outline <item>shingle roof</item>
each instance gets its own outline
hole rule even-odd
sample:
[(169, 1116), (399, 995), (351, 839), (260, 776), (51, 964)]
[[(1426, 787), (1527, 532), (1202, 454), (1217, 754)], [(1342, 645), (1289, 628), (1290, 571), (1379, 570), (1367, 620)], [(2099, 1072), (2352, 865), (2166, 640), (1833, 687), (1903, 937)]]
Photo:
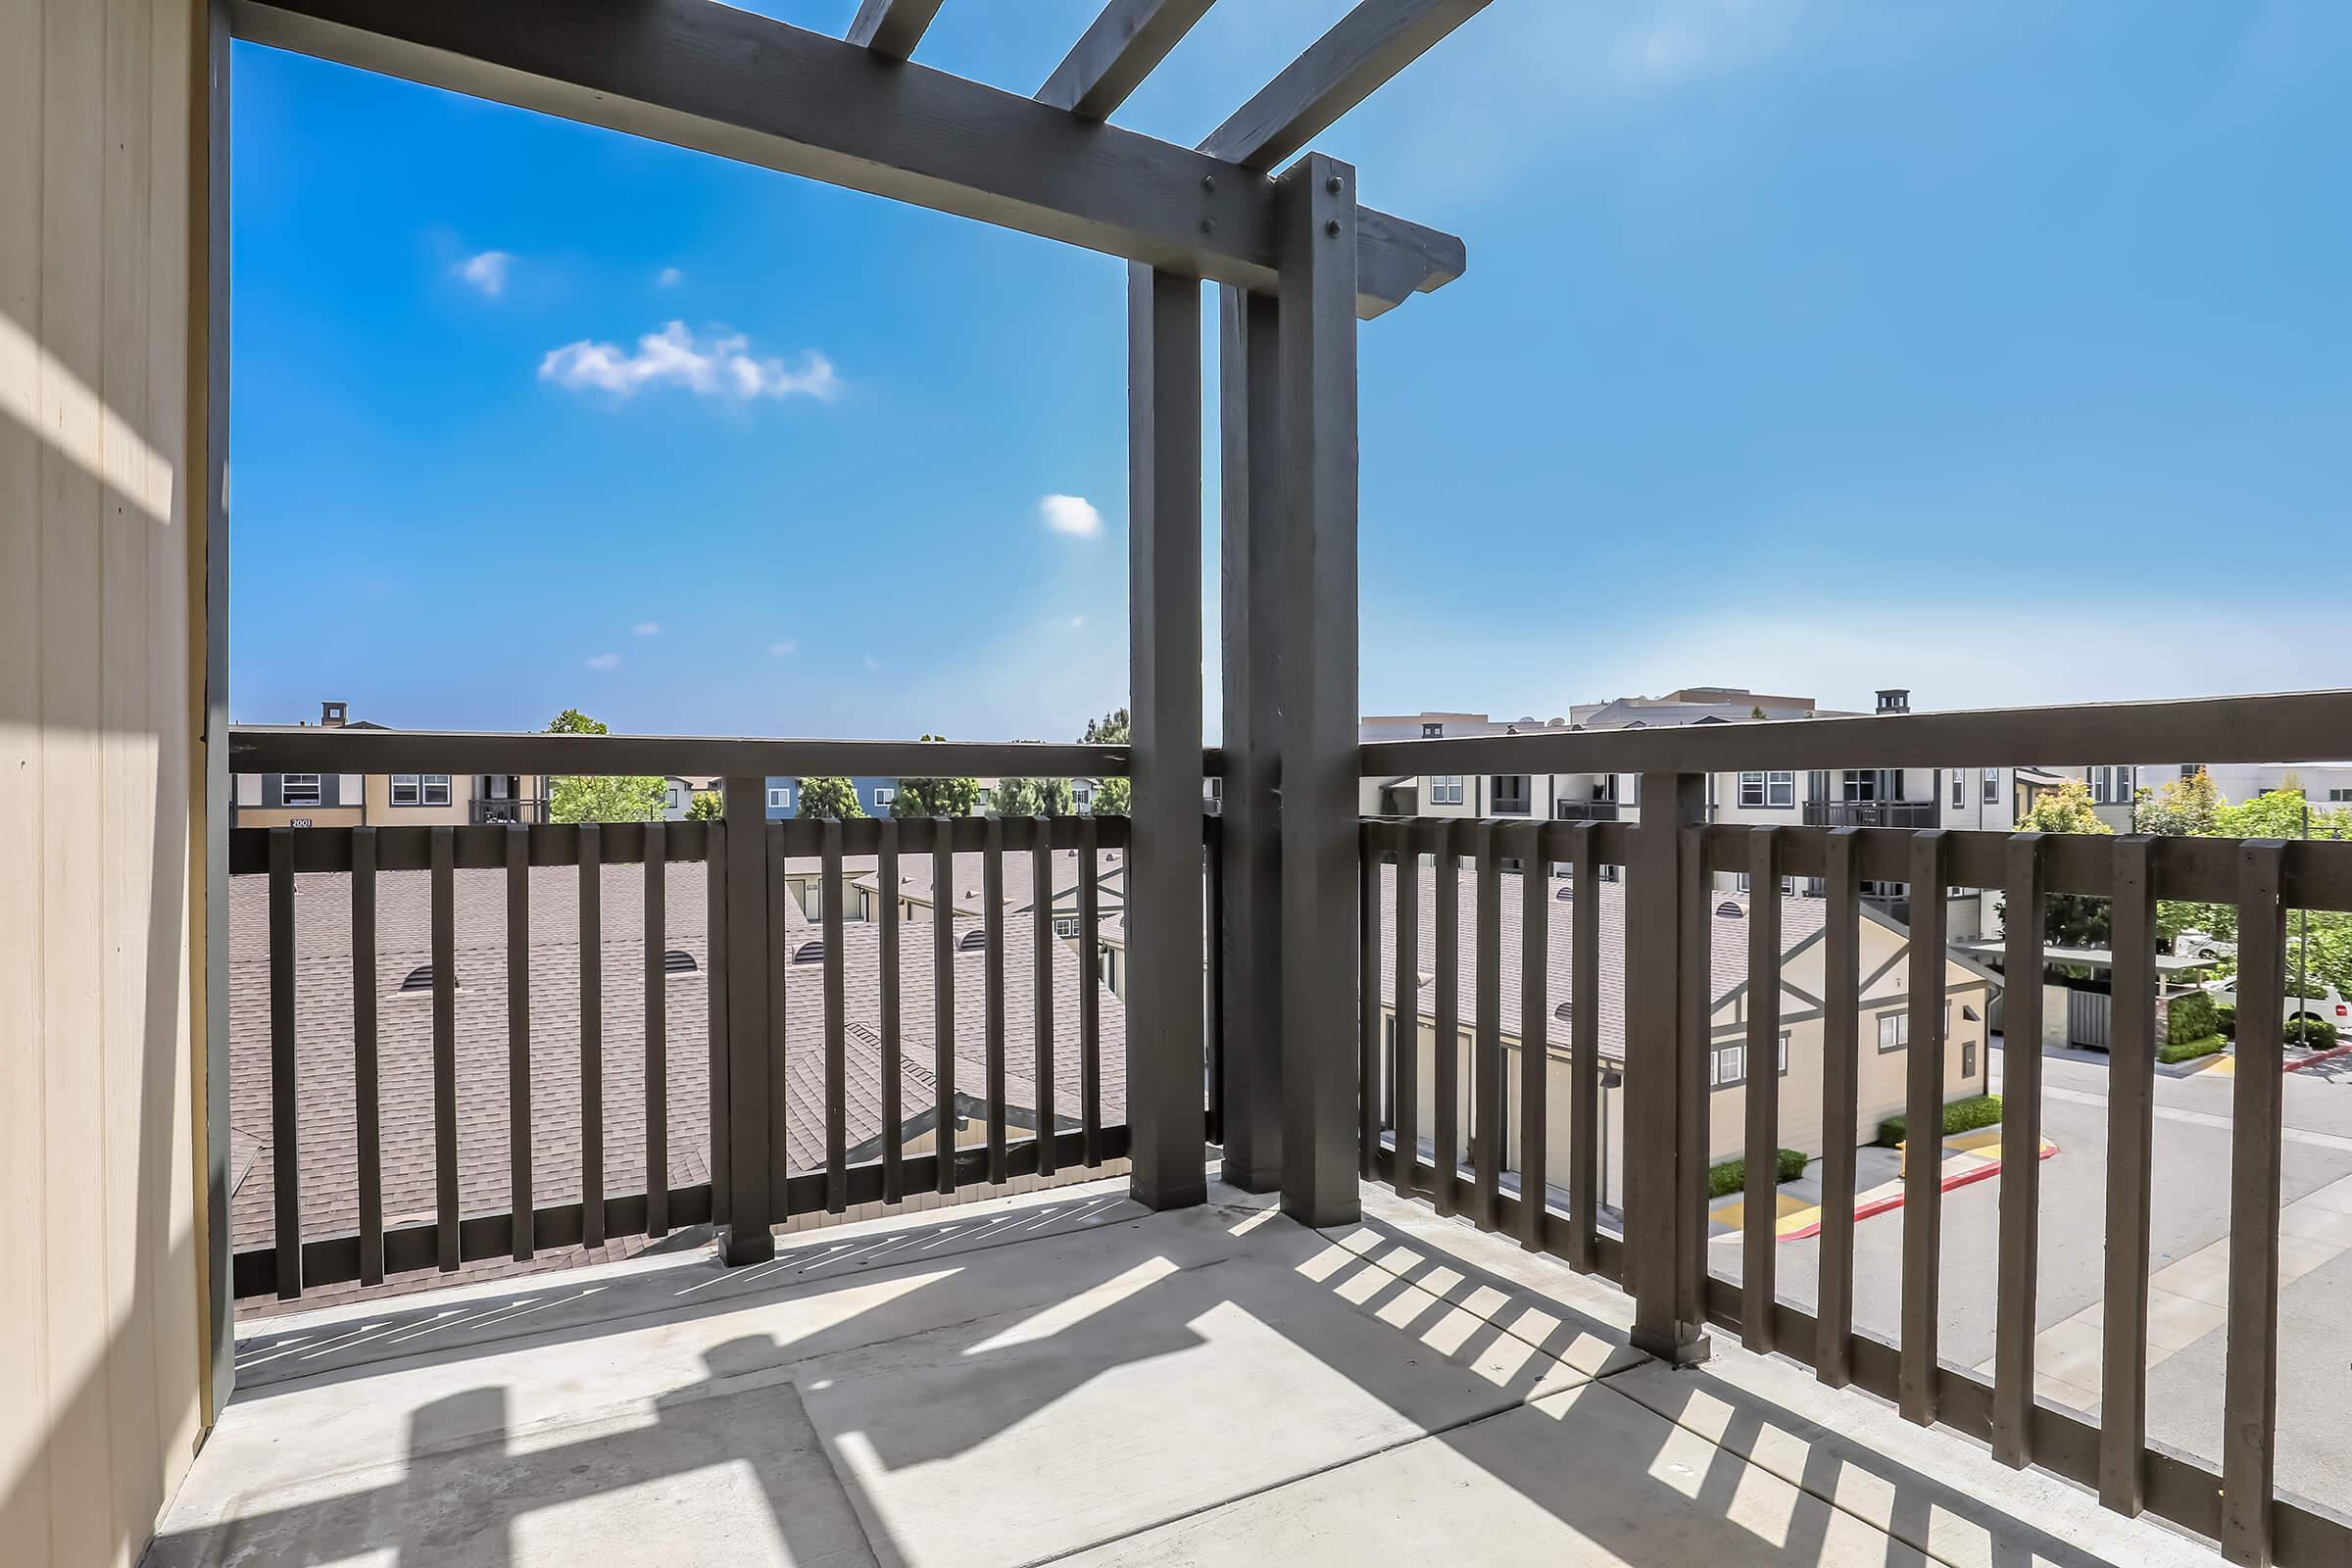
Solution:
[[(958, 917), (980, 915), (984, 906), (984, 855), (968, 853), (954, 855), (954, 895), (951, 906)], [(1009, 910), (1028, 909), (1033, 900), (1031, 857), (1026, 852), (1009, 852), (1004, 857), (1003, 879), (1004, 907)], [(931, 855), (906, 855), (901, 858), (898, 886), (900, 897), (930, 904), (933, 898), (934, 866)], [(1099, 906), (1107, 911), (1123, 900), (1123, 856), (1119, 851), (1098, 850)], [(1052, 851), (1052, 896), (1058, 901), (1069, 896), (1068, 907), (1075, 909), (1074, 892), (1080, 876), (1080, 852), (1073, 850)], [(878, 875), (869, 860), (862, 874), (851, 875), (852, 885), (878, 892)]]
[[(1625, 890), (1623, 882), (1596, 881), (1591, 900), (1598, 913), (1599, 991), (1598, 1047), (1603, 1056), (1623, 1057), (1625, 1037)], [(1571, 1043), (1571, 1024), (1555, 1010), (1573, 996), (1573, 920), (1584, 892), (1569, 898), (1570, 883), (1554, 878), (1546, 897), (1544, 1039), (1551, 1049), (1565, 1051)], [(1500, 979), (1497, 1010), (1503, 1035), (1521, 1037), (1521, 983), (1524, 935), (1521, 875), (1500, 872)], [(1739, 915), (1710, 914), (1710, 998), (1718, 1002), (1747, 980), (1747, 894), (1710, 894), (1713, 908), (1738, 907)], [(1480, 939), (1474, 871), (1465, 864), (1458, 878), (1457, 1020), (1467, 1030), (1475, 1021), (1475, 960)], [(1426, 864), (1419, 869), (1419, 915), (1416, 959), (1420, 1017), (1435, 1019), (1436, 870)], [(1396, 969), (1396, 866), (1385, 863), (1381, 868), (1381, 1000), (1393, 1004)], [(1808, 897), (1782, 900), (1782, 940), (1784, 956), (1820, 931), (1826, 918), (1826, 903)]]
[[(305, 1235), (348, 1234), (359, 1223), (348, 875), (307, 872), (296, 878), (297, 1097)], [(377, 1012), (383, 1192), (386, 1225), (430, 1218), (434, 1201), (430, 991), (401, 992), (403, 978), (429, 959), (429, 874), (405, 872), (378, 875)], [(510, 1203), (505, 872), (460, 869), (453, 881), (461, 1208), (467, 1214), (503, 1210)], [(580, 1195), (580, 1002), (576, 870), (541, 866), (531, 871), (531, 1080), (533, 1199), (544, 1204)], [(234, 1245), (252, 1247), (273, 1235), (267, 879), (242, 875), (231, 882), (230, 1031)], [(632, 865), (605, 867), (602, 895), (605, 1182), (611, 1195), (642, 1190), (645, 1169), (643, 870)], [(709, 1050), (704, 868), (685, 862), (667, 867), (664, 949), (686, 953), (695, 967), (664, 978), (669, 1182), (680, 1186), (709, 1180)], [(880, 1137), (879, 928), (853, 921), (843, 927), (846, 1142), (852, 1151)], [(1098, 986), (1103, 1122), (1124, 1120), (1124, 1010), (1063, 942), (1052, 943), (1056, 1110), (1066, 1123), (1078, 1116), (1080, 987)], [(821, 967), (786, 966), (786, 1148), (793, 1170), (822, 1163), (824, 1141)], [(903, 1115), (914, 1121), (934, 1107), (932, 962), (928, 927), (913, 921), (901, 927)], [(1008, 1103), (1025, 1110), (1034, 1101), (1031, 924), (1025, 914), (1004, 920), (1004, 1001)], [(956, 954), (956, 1046), (958, 1098), (984, 1093), (985, 954)], [(813, 934), (798, 907), (785, 901), (790, 943)]]

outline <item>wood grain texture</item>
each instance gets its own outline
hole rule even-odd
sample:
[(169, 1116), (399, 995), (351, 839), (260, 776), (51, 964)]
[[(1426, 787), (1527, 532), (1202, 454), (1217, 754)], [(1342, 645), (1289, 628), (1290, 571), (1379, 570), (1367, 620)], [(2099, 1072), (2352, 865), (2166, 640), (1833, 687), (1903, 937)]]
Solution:
[(1110, 0), (1037, 93), (1039, 101), (1091, 121), (1102, 121), (1118, 108), (1206, 12), (1212, 0)]

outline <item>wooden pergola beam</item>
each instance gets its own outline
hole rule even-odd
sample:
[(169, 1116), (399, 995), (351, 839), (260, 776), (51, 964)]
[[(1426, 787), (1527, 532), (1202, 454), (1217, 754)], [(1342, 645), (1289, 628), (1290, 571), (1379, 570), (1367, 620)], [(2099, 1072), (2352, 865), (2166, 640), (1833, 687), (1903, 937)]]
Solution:
[(1309, 141), (1480, 10), (1489, 0), (1363, 0), (1202, 142), (1200, 151), (1256, 170), (1265, 171), (1302, 149)]
[[(240, 38), (706, 152), (1082, 246), (1174, 272), (1269, 292), (1278, 283), (1273, 191), (1269, 182), (1236, 164), (1102, 123), (1088, 122), (1038, 101), (908, 62), (884, 65), (862, 47), (707, 0), (508, 0), (492, 7), (449, 0), (234, 0), (233, 22)], [(1459, 239), (1368, 210), (1359, 218), (1358, 316), (1369, 318), (1461, 273), (1464, 253)]]
[(1036, 95), (1038, 100), (1091, 121), (1106, 120), (1161, 62), (1208, 9), (1213, 0), (1110, 0)]
[(847, 41), (883, 58), (900, 61), (908, 59), (940, 9), (944, 0), (862, 0), (847, 35)]

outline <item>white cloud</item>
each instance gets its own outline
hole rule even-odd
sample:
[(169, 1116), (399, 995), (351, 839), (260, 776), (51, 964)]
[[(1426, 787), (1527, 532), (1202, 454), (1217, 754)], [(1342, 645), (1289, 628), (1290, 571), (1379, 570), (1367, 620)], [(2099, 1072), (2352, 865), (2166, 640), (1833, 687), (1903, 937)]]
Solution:
[(837, 392), (840, 384), (830, 361), (814, 351), (805, 351), (797, 367), (788, 367), (782, 359), (755, 357), (742, 334), (716, 333), (706, 339), (690, 331), (681, 320), (672, 320), (658, 331), (641, 336), (633, 354), (612, 343), (583, 339), (549, 352), (540, 366), (539, 377), (573, 390), (600, 390), (624, 399), (648, 386), (676, 384), (702, 396), (740, 402), (756, 398), (804, 395), (829, 401)]
[(495, 250), (489, 250), (458, 263), (452, 270), (453, 273), (485, 295), (494, 298), (501, 296), (505, 291), (514, 258), (511, 254)]
[(1039, 507), (1041, 516), (1048, 527), (1054, 531), (1077, 537), (1097, 537), (1102, 531), (1102, 519), (1098, 510), (1083, 497), (1059, 494), (1049, 494), (1042, 498)]
[(621, 657), (616, 653), (608, 652), (589, 657), (585, 662), (587, 667), (598, 670), (610, 670), (617, 667), (621, 662)]
[(879, 671), (881, 667), (881, 662), (874, 656), (868, 655), (863, 658), (863, 665), (867, 671)]
[(683, 279), (683, 274), (679, 268), (672, 266), (662, 269), (656, 276), (656, 286), (666, 289), (676, 287)]
[(656, 635), (660, 632), (661, 628), (658, 622), (651, 620), (646, 620), (636, 623), (632, 628), (633, 634), (642, 637), (648, 637)]
[(1051, 629), (1072, 631), (1082, 629), (1086, 623), (1084, 614), (1072, 614), (1068, 615), (1052, 617), (1046, 622)]
[(768, 644), (768, 652), (771, 656), (779, 658), (789, 657), (797, 651), (797, 642), (792, 640), (780, 640)]

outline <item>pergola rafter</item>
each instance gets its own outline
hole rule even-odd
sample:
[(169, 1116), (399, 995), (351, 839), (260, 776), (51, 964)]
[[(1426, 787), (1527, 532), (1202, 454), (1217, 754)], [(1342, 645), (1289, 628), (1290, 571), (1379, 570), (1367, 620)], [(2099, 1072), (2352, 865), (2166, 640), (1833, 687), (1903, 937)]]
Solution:
[[(1272, 185), (1239, 164), (1076, 116), (1039, 101), (909, 62), (877, 60), (874, 50), (707, 0), (510, 0), (491, 7), (449, 0), (233, 0), (239, 37), (475, 96), (648, 137), (1082, 246), (1189, 276), (1271, 292), (1279, 274)], [(1458, 238), (1368, 210), (1358, 225), (1357, 315), (1367, 318), (1460, 275), (1465, 256)]]
[(942, 5), (943, 0), (862, 0), (847, 35), (847, 40), (883, 58), (900, 61), (909, 58)]
[(1486, 6), (1489, 0), (1363, 0), (1204, 140), (1200, 150), (1254, 170), (1267, 170), (1302, 149), (1309, 141)]
[(1136, 89), (1206, 12), (1213, 0), (1110, 0), (1036, 96), (1038, 100), (1089, 120), (1104, 120)]

